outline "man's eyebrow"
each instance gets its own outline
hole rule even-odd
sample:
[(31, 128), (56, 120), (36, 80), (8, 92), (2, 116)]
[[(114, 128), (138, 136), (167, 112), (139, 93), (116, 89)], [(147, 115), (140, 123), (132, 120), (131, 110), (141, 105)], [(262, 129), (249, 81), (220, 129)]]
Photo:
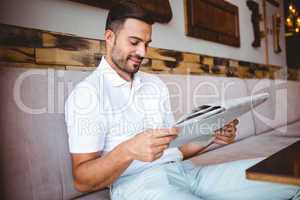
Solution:
[[(144, 42), (144, 40), (138, 37), (134, 36), (130, 36), (128, 37), (134, 39)], [(152, 42), (151, 38), (148, 42), (147, 40), (146, 43), (148, 43), (148, 44)]]

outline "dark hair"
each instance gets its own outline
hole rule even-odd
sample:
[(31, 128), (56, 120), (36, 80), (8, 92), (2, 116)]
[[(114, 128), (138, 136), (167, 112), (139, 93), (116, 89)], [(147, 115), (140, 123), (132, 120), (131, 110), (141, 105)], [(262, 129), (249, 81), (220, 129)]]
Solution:
[(138, 19), (148, 24), (152, 25), (154, 22), (150, 13), (135, 3), (130, 1), (121, 1), (123, 2), (117, 4), (111, 8), (109, 12), (107, 17), (105, 30), (108, 30), (117, 31), (127, 18), (133, 18)]

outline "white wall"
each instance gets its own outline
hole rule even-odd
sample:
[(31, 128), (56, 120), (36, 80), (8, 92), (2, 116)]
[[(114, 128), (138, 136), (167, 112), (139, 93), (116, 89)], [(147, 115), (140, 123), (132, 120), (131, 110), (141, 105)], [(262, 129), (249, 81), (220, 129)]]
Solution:
[[(108, 11), (102, 9), (84, 5), (66, 0), (1, 0), (0, 13), (0, 23), (3, 23), (59, 32), (69, 33), (88, 38), (103, 39), (103, 34), (106, 16)], [(253, 48), (251, 45), (253, 38), (253, 34), (251, 20), (251, 14), (246, 5), (246, 0), (227, 0), (239, 7), (241, 47), (237, 48), (185, 36), (184, 23), (184, 9), (183, 0), (170, 0), (173, 13), (173, 18), (169, 24), (160, 24), (156, 23), (153, 27), (153, 41), (151, 46), (156, 47), (197, 53), (241, 60), (259, 63), (265, 63), (265, 44), (263, 39), (261, 48)], [(270, 64), (286, 67), (284, 32), (284, 26), (282, 26), (281, 42), (281, 46), (284, 51), (280, 54), (273, 54), (273, 40), (271, 34), (269, 37), (269, 55)], [(279, 9), (269, 5), (267, 7), (269, 27), (272, 28), (271, 14)], [(261, 4), (262, 6), (262, 0), (255, 0)], [(280, 9), (283, 17), (283, 9)]]

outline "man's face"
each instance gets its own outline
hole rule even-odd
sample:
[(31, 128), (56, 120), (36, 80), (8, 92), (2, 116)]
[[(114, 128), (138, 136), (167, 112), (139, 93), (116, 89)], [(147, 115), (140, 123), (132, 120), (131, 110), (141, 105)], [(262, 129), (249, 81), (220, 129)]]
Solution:
[(151, 34), (152, 30), (151, 25), (136, 19), (130, 18), (125, 21), (123, 25), (120, 29), (115, 35), (116, 36), (111, 50), (111, 60), (118, 68), (124, 72), (132, 75), (138, 71), (142, 61), (146, 53), (148, 45), (151, 41)]

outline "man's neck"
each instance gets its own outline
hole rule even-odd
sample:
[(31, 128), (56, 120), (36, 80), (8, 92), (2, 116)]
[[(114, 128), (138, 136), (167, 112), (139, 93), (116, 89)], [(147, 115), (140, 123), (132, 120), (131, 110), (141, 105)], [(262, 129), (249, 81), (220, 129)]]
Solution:
[(113, 63), (112, 59), (107, 57), (108, 56), (104, 56), (105, 59), (114, 71), (116, 71), (119, 76), (125, 80), (129, 82), (132, 82), (133, 78), (133, 74), (131, 74), (127, 72), (126, 72), (119, 68)]

